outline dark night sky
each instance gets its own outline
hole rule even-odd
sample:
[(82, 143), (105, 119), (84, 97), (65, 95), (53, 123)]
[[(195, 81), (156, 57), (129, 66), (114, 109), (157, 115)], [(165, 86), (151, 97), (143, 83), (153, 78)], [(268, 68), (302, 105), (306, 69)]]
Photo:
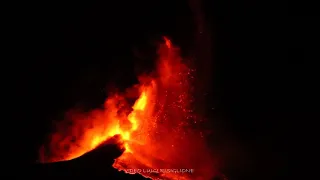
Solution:
[[(30, 162), (38, 147), (50, 128), (50, 121), (60, 116), (68, 109), (80, 104), (88, 108), (98, 107), (106, 97), (106, 85), (112, 83), (121, 89), (128, 87), (136, 82), (135, 73), (152, 66), (148, 60), (153, 58), (156, 42), (164, 35), (171, 37), (176, 44), (180, 46), (186, 55), (191, 50), (195, 32), (195, 27), (188, 5), (184, 0), (175, 1), (134, 1), (130, 2), (114, 1), (97, 1), (70, 3), (40, 3), (20, 5), (13, 14), (15, 20), (10, 22), (13, 32), (11, 43), (16, 47), (10, 59), (10, 81), (10, 104), (11, 132), (15, 131), (13, 140), (9, 139), (10, 151), (16, 154), (12, 157), (17, 161)], [(308, 64), (306, 59), (315, 59), (311, 44), (307, 46), (307, 39), (316, 39), (310, 34), (317, 32), (316, 27), (308, 24), (314, 21), (313, 17), (289, 16), (286, 8), (274, 10), (277, 14), (272, 17), (266, 15), (269, 9), (253, 1), (248, 0), (239, 2), (217, 0), (213, 2), (205, 1), (206, 24), (210, 29), (212, 46), (209, 47), (213, 55), (209, 58), (211, 72), (206, 74), (212, 82), (207, 85), (211, 87), (206, 103), (208, 116), (216, 118), (216, 124), (220, 124), (238, 143), (248, 147), (255, 160), (251, 170), (238, 170), (232, 167), (226, 170), (235, 179), (251, 178), (266, 173), (271, 177), (277, 173), (283, 176), (286, 171), (284, 166), (289, 155), (287, 152), (294, 139), (289, 132), (302, 120), (309, 116), (310, 109), (305, 105), (316, 91), (311, 85), (315, 75), (315, 67)], [(211, 106), (216, 108), (210, 112)]]

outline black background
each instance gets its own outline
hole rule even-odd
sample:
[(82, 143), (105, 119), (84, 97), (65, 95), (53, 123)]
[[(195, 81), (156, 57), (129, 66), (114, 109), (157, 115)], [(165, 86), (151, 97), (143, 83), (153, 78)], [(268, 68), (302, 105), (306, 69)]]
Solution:
[[(2, 120), (9, 125), (3, 125), (4, 141), (10, 152), (9, 160), (23, 165), (34, 162), (38, 147), (44, 140), (49, 131), (51, 121), (61, 117), (65, 111), (79, 104), (89, 109), (97, 107), (106, 99), (106, 91), (112, 87), (107, 84), (112, 84), (121, 90), (137, 82), (135, 74), (151, 67), (150, 60), (154, 58), (155, 46), (163, 34), (169, 36), (175, 44), (181, 47), (184, 54), (195, 51), (194, 46), (197, 32), (189, 4), (185, 1), (97, 1), (70, 3), (44, 2), (40, 3), (16, 4), (7, 16), (9, 33), (9, 42), (6, 47), (13, 47), (3, 66), (4, 78), (7, 84), (9, 103), (3, 103), (9, 107)], [(310, 40), (316, 42), (316, 26), (311, 24), (317, 20), (312, 16), (301, 16), (296, 12), (289, 12), (289, 8), (276, 5), (269, 7), (250, 0), (240, 1), (204, 1), (205, 19), (210, 46), (202, 45), (213, 53), (207, 60), (199, 59), (198, 70), (206, 66), (211, 71), (201, 75), (203, 79), (209, 78), (212, 83), (207, 83), (206, 110), (207, 116), (214, 118), (212, 124), (220, 124), (218, 128), (247, 149), (253, 162), (245, 167), (240, 168), (232, 163), (223, 170), (231, 179), (271, 179), (285, 176), (289, 147), (297, 142), (304, 142), (291, 133), (293, 128), (300, 126), (299, 131), (304, 131), (301, 122), (313, 119), (310, 115), (314, 110), (309, 107), (316, 91), (315, 78), (316, 67), (311, 64), (309, 60), (316, 59)], [(14, 167), (16, 163), (8, 163)], [(226, 146), (232, 149), (232, 144)]]

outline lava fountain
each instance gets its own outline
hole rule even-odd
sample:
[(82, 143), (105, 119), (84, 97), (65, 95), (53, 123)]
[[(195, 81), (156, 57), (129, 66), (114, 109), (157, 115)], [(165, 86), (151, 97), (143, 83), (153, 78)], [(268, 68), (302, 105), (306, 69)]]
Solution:
[[(139, 77), (139, 84), (127, 90), (126, 92), (114, 94), (108, 97), (104, 104), (104, 108), (87, 113), (81, 113), (69, 112), (66, 116), (66, 120), (56, 124), (56, 131), (51, 136), (49, 144), (41, 149), (42, 162), (52, 162), (70, 160), (78, 157), (92, 150), (106, 140), (116, 135), (121, 135), (121, 145), (124, 150), (123, 154), (115, 160), (113, 167), (121, 171), (122, 170), (128, 173), (138, 173), (153, 179), (159, 178), (163, 179), (200, 180), (208, 180), (217, 174), (217, 169), (214, 164), (214, 160), (211, 153), (207, 147), (201, 130), (195, 128), (195, 124), (199, 122), (202, 118), (192, 110), (192, 104), (193, 100), (192, 96), (193, 90), (192, 86), (193, 74), (193, 70), (183, 63), (179, 53), (179, 48), (175, 47), (168, 38), (164, 38), (164, 43), (160, 45), (158, 51), (159, 57), (157, 63), (157, 69), (151, 75), (144, 75)], [(128, 101), (134, 97), (137, 100), (131, 108)]]

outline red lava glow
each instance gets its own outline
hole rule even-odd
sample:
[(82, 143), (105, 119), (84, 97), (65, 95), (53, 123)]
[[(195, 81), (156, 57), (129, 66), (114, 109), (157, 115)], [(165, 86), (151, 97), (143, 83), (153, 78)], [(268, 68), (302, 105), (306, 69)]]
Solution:
[[(127, 173), (138, 173), (153, 179), (208, 180), (217, 174), (213, 159), (209, 150), (206, 146), (202, 133), (194, 128), (194, 124), (198, 122), (200, 118), (192, 109), (191, 105), (193, 101), (192, 96), (192, 88), (191, 84), (193, 77), (192, 75), (194, 71), (186, 65), (182, 63), (182, 59), (179, 54), (179, 48), (175, 47), (168, 38), (164, 38), (165, 42), (159, 46), (158, 52), (159, 56), (156, 71), (152, 74), (139, 77), (140, 83), (132, 88), (129, 88), (127, 92), (117, 94), (107, 98), (103, 109), (96, 110), (86, 114), (72, 113), (66, 114), (69, 121), (65, 121), (57, 125), (57, 131), (52, 134), (49, 145), (43, 148), (41, 153), (43, 162), (50, 162), (70, 160), (78, 157), (92, 150), (105, 140), (116, 135), (120, 135), (123, 142), (124, 153), (114, 161), (113, 167), (119, 170), (123, 170)], [(127, 100), (131, 98), (136, 94), (134, 106), (130, 107)], [(43, 150), (50, 151), (50, 154), (45, 154)]]

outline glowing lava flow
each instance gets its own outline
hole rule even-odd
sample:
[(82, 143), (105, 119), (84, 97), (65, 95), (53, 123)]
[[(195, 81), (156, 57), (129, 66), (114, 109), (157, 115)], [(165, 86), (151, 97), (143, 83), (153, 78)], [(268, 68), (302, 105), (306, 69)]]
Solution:
[[(78, 157), (98, 146), (100, 143), (115, 135), (120, 134), (122, 138), (125, 151), (114, 163), (113, 167), (128, 173), (139, 173), (146, 177), (169, 179), (199, 179), (207, 180), (212, 178), (216, 173), (211, 154), (205, 145), (204, 139), (201, 136), (201, 132), (193, 127), (199, 118), (192, 110), (191, 106), (192, 100), (192, 88), (191, 84), (192, 76), (192, 70), (182, 63), (182, 59), (179, 55), (179, 49), (173, 46), (169, 39), (165, 39), (165, 43), (160, 45), (159, 50), (159, 58), (157, 69), (153, 75), (140, 77), (140, 84), (135, 86), (126, 93), (114, 95), (106, 99), (104, 110), (96, 110), (87, 114), (71, 112), (67, 114), (67, 120), (57, 125), (57, 132), (52, 134), (50, 144), (43, 149), (42, 155), (43, 157), (43, 162), (50, 162), (68, 160)], [(132, 96), (132, 90), (138, 90), (138, 98), (131, 109), (127, 102)], [(44, 150), (50, 150), (49, 154), (44, 153)], [(153, 173), (149, 172), (152, 168)]]

